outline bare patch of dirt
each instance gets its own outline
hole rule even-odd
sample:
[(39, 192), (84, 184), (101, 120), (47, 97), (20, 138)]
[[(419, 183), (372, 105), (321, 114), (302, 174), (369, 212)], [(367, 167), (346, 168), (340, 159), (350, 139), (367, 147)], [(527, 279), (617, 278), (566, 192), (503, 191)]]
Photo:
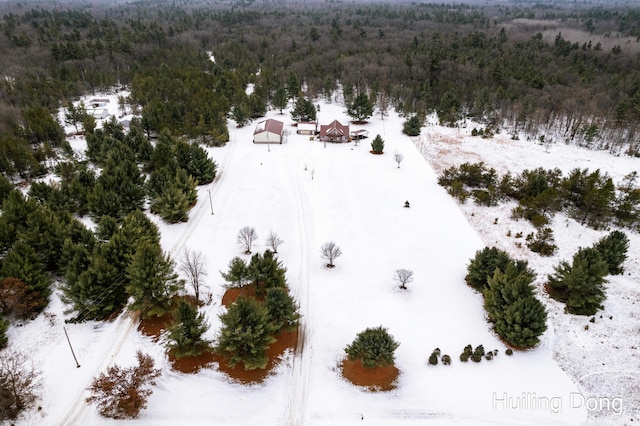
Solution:
[(210, 367), (216, 360), (216, 356), (210, 349), (197, 356), (191, 357), (185, 357), (177, 359), (173, 356), (172, 351), (169, 351), (168, 355), (172, 368), (183, 373), (192, 374), (198, 373), (203, 368)]
[(160, 338), (162, 334), (171, 324), (173, 320), (173, 314), (168, 314), (163, 316), (157, 317), (152, 317), (146, 318), (141, 320), (138, 326), (138, 330), (145, 335), (151, 337), (154, 342), (157, 342)]
[(256, 298), (256, 289), (253, 284), (249, 284), (242, 287), (232, 287), (227, 289), (224, 294), (222, 298), (222, 305), (227, 307), (235, 302), (240, 296), (244, 296)]
[(342, 375), (354, 385), (366, 387), (372, 391), (388, 391), (394, 389), (396, 380), (399, 374), (399, 370), (393, 365), (383, 367), (365, 368), (359, 359), (352, 361), (345, 357), (341, 364)]

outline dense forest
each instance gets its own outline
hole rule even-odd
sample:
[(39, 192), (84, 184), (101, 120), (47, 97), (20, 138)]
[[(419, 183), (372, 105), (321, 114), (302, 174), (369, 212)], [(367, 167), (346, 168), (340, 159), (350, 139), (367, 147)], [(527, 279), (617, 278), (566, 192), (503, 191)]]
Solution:
[[(41, 175), (64, 138), (51, 114), (82, 94), (108, 90), (121, 84), (131, 89), (130, 105), (144, 107), (141, 125), (149, 136), (168, 128), (175, 136), (188, 135), (216, 145), (229, 139), (225, 119), (234, 106), (241, 106), (250, 118), (260, 116), (284, 89), (287, 97), (337, 97), (347, 101), (365, 91), (382, 111), (391, 106), (406, 114), (423, 116), (435, 111), (442, 123), (453, 125), (467, 117), (485, 123), (489, 131), (505, 130), (517, 137), (560, 139), (628, 155), (638, 155), (640, 108), (640, 9), (636, 7), (514, 2), (490, 6), (474, 4), (307, 3), (234, 1), (209, 3), (195, 0), (180, 1), (73, 3), (64, 9), (45, 2), (2, 3), (0, 47), (3, 61), (0, 108), (0, 170), (9, 177)], [(244, 94), (247, 83), (256, 84), (252, 96)]]

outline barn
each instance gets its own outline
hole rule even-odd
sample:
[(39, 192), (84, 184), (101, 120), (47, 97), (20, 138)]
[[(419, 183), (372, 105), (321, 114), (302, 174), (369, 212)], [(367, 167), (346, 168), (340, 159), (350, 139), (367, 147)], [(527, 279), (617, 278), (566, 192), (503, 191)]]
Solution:
[(321, 141), (330, 142), (349, 142), (349, 126), (341, 124), (339, 121), (335, 120), (327, 125), (321, 125), (319, 136)]
[(283, 139), (283, 134), (284, 124), (280, 121), (272, 119), (268, 119), (258, 123), (254, 132), (253, 139), (253, 143), (277, 144), (281, 144)]

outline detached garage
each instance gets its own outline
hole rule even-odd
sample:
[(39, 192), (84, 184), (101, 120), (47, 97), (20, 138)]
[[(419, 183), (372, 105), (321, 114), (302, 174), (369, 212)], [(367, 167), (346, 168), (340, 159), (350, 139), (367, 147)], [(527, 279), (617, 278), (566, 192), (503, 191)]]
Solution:
[(276, 120), (272, 119), (268, 119), (258, 123), (254, 132), (253, 141), (255, 143), (278, 144), (282, 144), (284, 126), (283, 122)]

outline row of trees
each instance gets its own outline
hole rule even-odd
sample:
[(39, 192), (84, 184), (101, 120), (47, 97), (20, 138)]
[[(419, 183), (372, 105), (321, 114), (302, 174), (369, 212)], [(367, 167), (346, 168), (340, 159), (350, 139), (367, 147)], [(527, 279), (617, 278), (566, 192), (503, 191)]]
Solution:
[(518, 205), (512, 212), (513, 217), (528, 219), (534, 226), (542, 227), (548, 224), (552, 215), (562, 210), (581, 223), (598, 229), (613, 223), (619, 226), (634, 229), (640, 229), (640, 189), (637, 172), (630, 173), (616, 186), (609, 175), (598, 170), (591, 172), (587, 169), (574, 169), (565, 177), (559, 169), (549, 169), (539, 168), (532, 170), (526, 170), (515, 176), (508, 173), (501, 177), (492, 169), (481, 163), (466, 163), (446, 169), (438, 178), (438, 183), (446, 188), (449, 193), (463, 202), (470, 197), (478, 204), (492, 206), (504, 199), (512, 199), (517, 201)]
[(478, 251), (467, 268), (468, 272), (465, 278), (467, 284), (483, 294), (484, 300), (484, 306), (489, 320), (493, 325), (495, 332), (509, 345), (520, 348), (528, 348), (534, 346), (539, 342), (539, 338), (547, 328), (546, 323), (547, 313), (543, 305), (535, 296), (533, 282), (536, 275), (534, 271), (529, 268), (526, 261), (515, 260), (510, 258), (507, 253), (494, 247)]
[(290, 295), (285, 276), (286, 270), (271, 250), (266, 250), (263, 254), (257, 253), (252, 256), (249, 263), (238, 257), (231, 260), (227, 272), (222, 273), (223, 278), (233, 287), (252, 287), (256, 297), (244, 295), (237, 298), (220, 317), (222, 325), (214, 350), (227, 359), (231, 368), (240, 362), (246, 370), (265, 369), (268, 363), (267, 349), (275, 340), (275, 335), (284, 330), (292, 330), (297, 326), (300, 316), (297, 305)]

